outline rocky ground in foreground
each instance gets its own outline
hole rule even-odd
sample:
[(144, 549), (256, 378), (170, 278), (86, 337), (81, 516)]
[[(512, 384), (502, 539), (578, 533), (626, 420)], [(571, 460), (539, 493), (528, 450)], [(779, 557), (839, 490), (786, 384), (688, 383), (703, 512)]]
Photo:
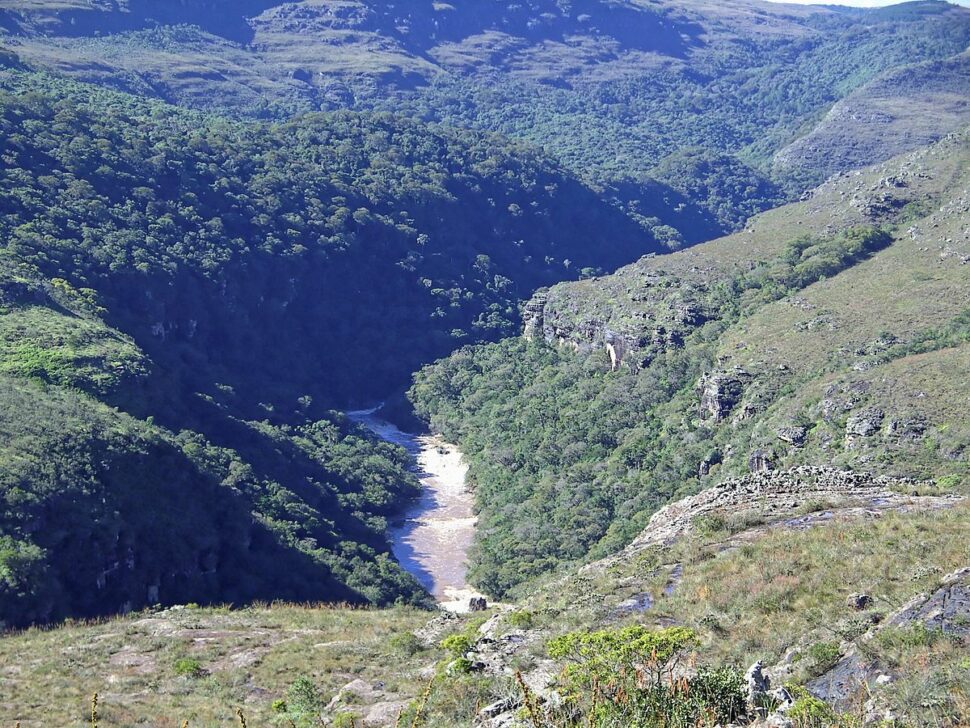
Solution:
[(908, 725), (957, 725), (944, 716), (967, 715), (966, 668), (970, 618), (970, 571), (966, 547), (968, 506), (961, 497), (925, 494), (930, 485), (823, 468), (799, 468), (786, 473), (758, 474), (733, 480), (659, 511), (639, 539), (622, 554), (552, 580), (518, 603), (462, 616), (402, 609), (370, 610), (274, 605), (235, 610), (180, 607), (105, 621), (11, 634), (0, 640), (0, 674), (6, 687), (0, 710), (25, 726), (85, 726), (95, 692), (102, 725), (213, 726), (238, 721), (239, 710), (250, 725), (288, 724), (295, 700), (308, 700), (329, 725), (396, 726), (422, 712), (417, 725), (531, 726), (523, 695), (539, 706), (556, 706), (563, 662), (549, 657), (549, 640), (576, 629), (619, 629), (632, 624), (696, 628), (701, 639), (691, 664), (729, 663), (745, 669), (759, 661), (771, 686), (749, 670), (750, 697), (769, 696), (772, 707), (766, 726), (803, 726), (785, 715), (789, 685), (804, 685), (815, 695), (873, 726), (892, 714)]

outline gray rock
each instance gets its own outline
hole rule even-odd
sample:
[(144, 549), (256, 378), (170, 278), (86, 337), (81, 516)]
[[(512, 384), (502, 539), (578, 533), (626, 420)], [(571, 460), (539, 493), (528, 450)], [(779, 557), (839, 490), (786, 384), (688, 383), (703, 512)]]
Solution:
[(747, 688), (747, 698), (748, 712), (752, 715), (756, 715), (764, 718), (767, 714), (767, 706), (770, 702), (769, 692), (770, 688), (770, 679), (763, 669), (763, 663), (759, 660), (751, 666), (745, 674), (745, 680)]
[(860, 611), (864, 610), (870, 607), (874, 600), (870, 595), (862, 593), (852, 593), (847, 599), (847, 605), (853, 609)]
[(372, 727), (377, 728), (397, 725), (399, 717), (409, 704), (409, 701), (381, 701), (368, 707), (365, 715), (363, 719), (363, 725), (368, 728)]
[(764, 724), (765, 728), (794, 728), (794, 724), (792, 720), (788, 718), (783, 714), (779, 713), (775, 713), (767, 718)]
[(848, 418), (845, 430), (846, 442), (850, 444), (858, 438), (870, 437), (878, 432), (882, 424), (884, 417), (884, 413), (878, 409), (869, 409)]
[(768, 451), (758, 449), (752, 452), (749, 457), (748, 462), (749, 470), (753, 473), (769, 473), (773, 468), (773, 455)]
[(478, 715), (476, 722), (480, 722), (486, 719), (492, 719), (504, 713), (515, 710), (522, 705), (521, 699), (517, 697), (509, 697), (494, 702), (480, 709)]
[(710, 417), (717, 421), (723, 420), (740, 401), (746, 383), (750, 377), (747, 373), (739, 369), (729, 371), (713, 371), (706, 374), (698, 381), (696, 388), (700, 396), (700, 409), (702, 417)]
[(778, 430), (776, 434), (778, 439), (795, 447), (802, 447), (805, 443), (807, 436), (807, 428), (800, 426), (791, 426), (789, 427), (783, 427)]
[(706, 456), (699, 465), (698, 472), (699, 478), (709, 474), (713, 465), (720, 463), (722, 460), (721, 452), (715, 451)]

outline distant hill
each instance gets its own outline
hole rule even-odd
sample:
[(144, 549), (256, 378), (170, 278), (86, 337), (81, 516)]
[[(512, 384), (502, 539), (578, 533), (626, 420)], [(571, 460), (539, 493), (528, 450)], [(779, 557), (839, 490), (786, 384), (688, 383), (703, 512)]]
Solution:
[[(326, 0), (174, 3), (158, 0), (38, 2), (0, 1), (0, 41), (32, 66), (191, 107), (249, 116), (284, 118), (303, 111), (340, 108), (377, 108), (459, 126), (499, 132), (543, 148), (576, 174), (615, 188), (615, 199), (656, 226), (676, 230), (673, 241), (694, 243), (736, 229), (737, 219), (779, 203), (783, 192), (771, 184), (699, 186), (693, 180), (669, 179), (663, 159), (688, 147), (731, 158), (729, 165), (771, 177), (771, 156), (808, 131), (835, 103), (878, 75), (907, 64), (941, 60), (965, 50), (970, 41), (970, 10), (939, 2), (918, 2), (872, 11), (786, 5), (748, 0), (701, 3), (586, 0), (565, 3), (543, 0), (513, 3), (490, 0), (395, 3), (372, 0)], [(949, 126), (933, 104), (947, 101), (921, 93), (913, 105), (924, 115), (941, 117), (913, 139), (893, 126), (893, 150), (909, 149)], [(852, 145), (866, 149), (882, 146), (888, 133), (855, 128)], [(872, 162), (859, 153), (818, 162), (827, 168)], [(684, 185), (703, 189), (703, 195), (668, 204)], [(791, 192), (807, 188), (787, 175), (780, 175)], [(903, 92), (896, 106), (906, 106), (909, 92)]]
[(836, 104), (812, 131), (776, 153), (774, 163), (777, 173), (798, 178), (802, 182), (821, 181), (832, 174), (888, 159), (903, 152), (932, 142), (970, 122), (970, 52), (950, 58), (927, 62), (890, 71), (861, 87)]

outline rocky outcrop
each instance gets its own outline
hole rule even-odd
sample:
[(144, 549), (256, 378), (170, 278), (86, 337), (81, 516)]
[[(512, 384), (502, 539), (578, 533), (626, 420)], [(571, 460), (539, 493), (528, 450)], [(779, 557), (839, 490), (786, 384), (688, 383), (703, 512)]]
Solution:
[(763, 663), (759, 660), (750, 667), (745, 674), (747, 711), (749, 718), (767, 718), (766, 726), (779, 726), (786, 725), (783, 714), (794, 702), (792, 697), (786, 688), (782, 686), (772, 690), (770, 677), (764, 669)]
[(870, 437), (876, 434), (880, 429), (885, 415), (881, 409), (875, 408), (870, 408), (849, 417), (846, 423), (845, 434), (845, 442), (847, 447), (853, 447), (860, 439)]
[(734, 369), (729, 371), (713, 371), (706, 374), (698, 381), (696, 388), (700, 398), (700, 413), (703, 418), (712, 418), (716, 422), (724, 420), (739, 402), (743, 394), (745, 385), (750, 378), (749, 374), (741, 369)]
[(667, 544), (692, 531), (698, 519), (705, 516), (738, 514), (756, 511), (763, 520), (781, 520), (795, 516), (801, 507), (819, 502), (844, 507), (856, 505), (872, 509), (892, 508), (916, 501), (947, 503), (958, 497), (934, 499), (903, 495), (928, 484), (909, 479), (899, 479), (825, 467), (801, 466), (787, 471), (759, 472), (728, 480), (699, 493), (664, 507), (653, 515), (646, 528), (627, 548), (627, 554), (653, 546)]
[(776, 434), (778, 439), (793, 447), (802, 447), (805, 443), (807, 436), (807, 428), (800, 426), (783, 427), (778, 429)]
[(748, 460), (748, 468), (753, 473), (768, 473), (774, 469), (774, 460), (773, 455), (769, 450), (757, 449), (750, 454)]
[(846, 645), (841, 659), (827, 672), (807, 684), (808, 691), (839, 709), (857, 707), (860, 699), (865, 702), (865, 712), (874, 724), (893, 717), (886, 714), (885, 688), (894, 682), (894, 666), (869, 657), (873, 653), (864, 647), (886, 629), (915, 628), (943, 634), (954, 644), (970, 645), (970, 566), (944, 576), (938, 588), (929, 593), (920, 594), (862, 636), (857, 642)]
[(522, 311), (523, 331), (523, 336), (528, 339), (533, 339), (537, 337), (544, 338), (544, 312), (548, 297), (547, 291), (540, 290), (536, 292), (530, 300), (524, 304)]

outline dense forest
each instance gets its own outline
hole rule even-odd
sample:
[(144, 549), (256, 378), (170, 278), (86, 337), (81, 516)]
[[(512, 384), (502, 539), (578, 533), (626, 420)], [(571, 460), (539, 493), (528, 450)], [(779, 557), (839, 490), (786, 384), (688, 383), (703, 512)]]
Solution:
[(3, 373), (5, 441), (2, 618), (11, 623), (102, 612), (152, 601), (271, 598), (390, 601), (422, 599), (415, 582), (387, 557), (386, 522), (418, 488), (402, 451), (377, 442), (328, 408), (375, 400), (404, 385), (411, 370), (465, 342), (512, 334), (518, 322), (517, 301), (538, 286), (632, 259), (645, 249), (660, 249), (644, 229), (579, 181), (528, 149), (482, 134), (430, 128), (386, 114), (338, 113), (303, 117), (281, 125), (230, 121), (19, 70), (6, 71), (0, 101), (0, 235), (4, 239), (0, 368)]
[(230, 122), (120, 95), (15, 73), (8, 76), (2, 111), (5, 165), (0, 230), (12, 255), (48, 276), (99, 292), (109, 320), (131, 334), (154, 356), (170, 356), (186, 343), (220, 366), (237, 371), (261, 370), (269, 383), (285, 367), (288, 387), (299, 394), (325, 394), (330, 402), (365, 401), (387, 393), (422, 362), (446, 353), (465, 338), (492, 338), (513, 333), (517, 324), (516, 302), (538, 286), (632, 260), (642, 252), (662, 249), (634, 222), (597, 197), (594, 191), (531, 151), (483, 134), (430, 129), (390, 115), (337, 114), (309, 116), (280, 126)]

